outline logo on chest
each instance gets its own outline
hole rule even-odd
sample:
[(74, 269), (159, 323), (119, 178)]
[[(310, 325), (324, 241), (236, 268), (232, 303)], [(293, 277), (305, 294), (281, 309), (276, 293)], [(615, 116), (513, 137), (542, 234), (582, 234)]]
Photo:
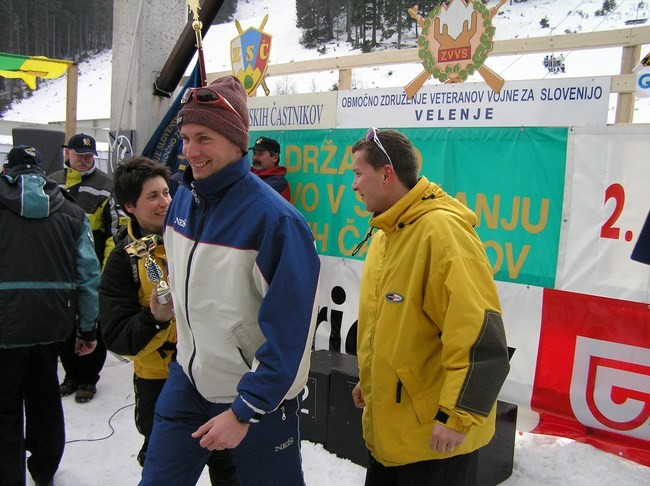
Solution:
[(386, 295), (385, 297), (387, 301), (394, 303), (399, 303), (403, 301), (404, 297), (398, 293), (392, 292), (387, 294)]

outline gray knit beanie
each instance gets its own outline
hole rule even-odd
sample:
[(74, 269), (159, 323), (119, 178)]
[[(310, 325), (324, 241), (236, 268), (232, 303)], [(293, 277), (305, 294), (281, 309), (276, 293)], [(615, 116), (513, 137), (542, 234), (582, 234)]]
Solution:
[(199, 103), (192, 97), (190, 101), (186, 103), (179, 113), (177, 121), (179, 127), (184, 123), (196, 123), (207, 127), (221, 134), (234, 144), (240, 147), (245, 154), (248, 150), (250, 138), (248, 133), (249, 123), (247, 104), (247, 94), (241, 82), (234, 76), (225, 76), (215, 80), (205, 88), (213, 91), (227, 100), (240, 115), (241, 119), (225, 107), (209, 104)]

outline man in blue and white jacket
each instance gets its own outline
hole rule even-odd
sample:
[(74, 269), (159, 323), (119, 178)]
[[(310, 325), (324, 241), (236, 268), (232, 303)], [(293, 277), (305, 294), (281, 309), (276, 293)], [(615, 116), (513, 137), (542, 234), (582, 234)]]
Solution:
[(309, 227), (301, 214), (270, 187), (250, 172), (247, 97), (242, 85), (234, 76), (226, 76), (205, 87), (187, 90), (178, 120), (188, 167), (166, 217), (165, 240), (178, 334), (178, 355), (157, 404), (155, 421), (141, 484), (195, 484), (212, 450), (230, 449), (240, 485), (304, 485), (300, 454), (300, 397), (308, 376), (311, 346), (315, 325), (315, 299), (321, 266)]

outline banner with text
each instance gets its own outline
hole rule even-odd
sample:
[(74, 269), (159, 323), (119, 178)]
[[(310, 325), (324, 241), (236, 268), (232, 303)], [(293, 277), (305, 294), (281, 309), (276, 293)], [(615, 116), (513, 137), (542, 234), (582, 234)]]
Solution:
[(650, 466), (650, 315), (646, 305), (601, 297), (544, 289), (542, 322), (531, 408), (540, 413), (540, 421), (534, 431), (571, 437), (640, 463)]
[[(476, 228), (484, 243), (498, 280), (553, 288), (560, 232), (564, 183), (567, 130), (554, 128), (458, 128), (453, 130), (441, 129), (406, 129), (400, 130), (412, 140), (419, 154), (422, 165), (421, 174), (464, 202), (477, 213), (479, 220)], [(365, 134), (365, 130), (354, 129), (340, 130), (304, 130), (268, 133), (255, 131), (251, 133), (252, 139), (264, 134), (277, 139), (283, 148), (281, 162), (288, 170), (288, 179), (292, 188), (292, 202), (305, 216), (315, 236), (319, 254), (348, 258), (367, 232), (370, 215), (351, 187), (353, 179), (351, 146)], [(354, 258), (364, 259), (367, 245)]]
[(325, 92), (323, 93), (286, 95), (267, 97), (248, 97), (248, 106), (250, 125), (250, 130), (271, 130), (304, 129), (334, 128), (336, 124), (336, 114), (337, 92)]
[(568, 147), (564, 225), (557, 285), (558, 289), (612, 298), (641, 302), (650, 302), (650, 266), (631, 259), (631, 254), (650, 207), (648, 192), (650, 185), (650, 171), (648, 167), (648, 155), (650, 151), (650, 126), (612, 126), (605, 129), (593, 128), (574, 128)]
[(610, 89), (610, 78), (605, 77), (543, 80), (506, 81), (499, 93), (495, 93), (486, 83), (461, 83), (426, 85), (421, 88), (412, 99), (408, 100), (402, 88), (393, 88), (345, 91), (338, 91), (337, 127), (367, 127), (370, 121), (376, 127), (484, 127), (536, 126), (541, 127), (606, 126)]

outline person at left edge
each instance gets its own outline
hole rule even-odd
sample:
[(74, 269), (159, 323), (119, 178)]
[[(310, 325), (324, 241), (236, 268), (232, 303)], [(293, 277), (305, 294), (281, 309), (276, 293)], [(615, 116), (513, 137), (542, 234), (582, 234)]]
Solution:
[(26, 450), (31, 452), (27, 466), (36, 485), (51, 485), (64, 451), (65, 439), (64, 417), (58, 383), (58, 357), (62, 343), (74, 333), (76, 353), (83, 356), (92, 352), (95, 346), (100, 270), (87, 217), (82, 210), (66, 198), (55, 182), (48, 179), (40, 166), (43, 160), (37, 149), (27, 146), (16, 146), (7, 155), (0, 181), (0, 251), (3, 261), (0, 277), (0, 368), (3, 372), (3, 386), (0, 401), (0, 483), (4, 486), (23, 486), (26, 479), (25, 462)]
[[(112, 178), (97, 167), (94, 158), (97, 154), (95, 139), (89, 135), (81, 133), (71, 137), (65, 148), (65, 168), (52, 174), (51, 178), (70, 193), (79, 207), (85, 211), (89, 219), (94, 238), (96, 255), (102, 267), (114, 246), (114, 239), (118, 226), (128, 224), (125, 215), (121, 221), (112, 193)], [(70, 336), (61, 352), (61, 359), (65, 372), (65, 377), (60, 386), (60, 395), (65, 396), (75, 393), (75, 402), (86, 403), (93, 399), (97, 389), (96, 386), (105, 361), (107, 352), (100, 331), (97, 335), (97, 348), (90, 356), (78, 356), (74, 351), (74, 335)]]

